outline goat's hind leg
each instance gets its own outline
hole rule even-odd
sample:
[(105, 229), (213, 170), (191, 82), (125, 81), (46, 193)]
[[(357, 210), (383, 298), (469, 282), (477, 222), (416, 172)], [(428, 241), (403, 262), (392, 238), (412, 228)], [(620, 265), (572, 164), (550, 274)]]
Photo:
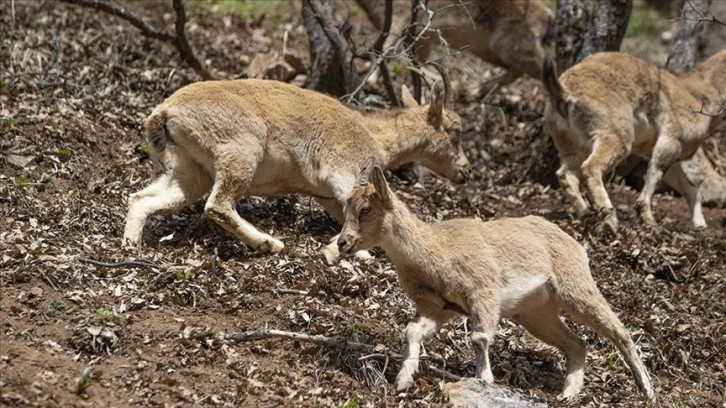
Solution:
[(629, 333), (592, 282), (593, 287), (589, 290), (584, 290), (582, 295), (573, 300), (568, 304), (563, 305), (566, 311), (571, 315), (572, 319), (593, 329), (598, 335), (607, 339), (613, 343), (619, 351), (630, 368), (638, 387), (647, 398), (652, 398), (654, 394), (647, 370), (637, 353), (635, 346)]
[(245, 152), (230, 152), (224, 157), (228, 160), (218, 159), (218, 166), (212, 191), (205, 205), (205, 214), (216, 223), (234, 235), (245, 244), (263, 253), (278, 253), (284, 248), (284, 244), (271, 236), (256, 229), (252, 224), (240, 217), (236, 210), (236, 204), (246, 191), (250, 184), (256, 168), (256, 163), (244, 163)]
[(565, 399), (574, 397), (582, 388), (584, 381), (584, 372), (586, 353), (585, 344), (583, 340), (572, 332), (562, 321), (559, 316), (559, 307), (551, 303), (540, 308), (537, 308), (515, 316), (514, 320), (523, 326), (534, 336), (544, 342), (561, 350), (566, 355), (566, 375), (563, 390), (559, 397)]
[(632, 133), (608, 131), (598, 131), (594, 138), (593, 148), (591, 153), (581, 166), (582, 172), (584, 178), (594, 205), (605, 225), (613, 235), (617, 235), (619, 222), (614, 208), (605, 188), (603, 181), (603, 175), (630, 154), (630, 146), (633, 138)]
[(588, 211), (588, 205), (580, 191), (580, 181), (582, 177), (580, 166), (582, 165), (583, 159), (573, 152), (560, 155), (561, 164), (560, 168), (555, 172), (564, 194), (573, 205), (578, 216), (581, 217)]
[(123, 241), (131, 245), (137, 245), (142, 241), (143, 227), (148, 218), (159, 213), (171, 213), (179, 210), (199, 200), (211, 187), (211, 178), (199, 165), (187, 158), (178, 157), (168, 173), (162, 173), (146, 188), (129, 196), (128, 201), (128, 210)]

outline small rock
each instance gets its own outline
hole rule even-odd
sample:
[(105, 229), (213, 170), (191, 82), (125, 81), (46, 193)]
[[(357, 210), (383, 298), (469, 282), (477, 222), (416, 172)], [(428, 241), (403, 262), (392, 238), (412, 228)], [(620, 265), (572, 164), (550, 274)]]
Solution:
[(449, 403), (452, 407), (495, 408), (542, 408), (547, 407), (547, 404), (541, 403), (528, 396), (520, 393), (510, 388), (494, 384), (487, 385), (476, 379), (466, 379), (461, 381), (444, 384), (444, 395), (448, 397)]
[(11, 154), (7, 156), (7, 162), (19, 168), (24, 168), (28, 165), (35, 160), (35, 156), (29, 155), (17, 155)]

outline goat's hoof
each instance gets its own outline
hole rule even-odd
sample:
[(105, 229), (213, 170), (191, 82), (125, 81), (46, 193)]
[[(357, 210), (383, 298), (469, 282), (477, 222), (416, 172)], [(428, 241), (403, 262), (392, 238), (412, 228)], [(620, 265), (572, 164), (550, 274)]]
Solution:
[(284, 248), (284, 244), (280, 241), (273, 238), (270, 238), (258, 246), (257, 249), (260, 253), (267, 254), (273, 254), (281, 252)]

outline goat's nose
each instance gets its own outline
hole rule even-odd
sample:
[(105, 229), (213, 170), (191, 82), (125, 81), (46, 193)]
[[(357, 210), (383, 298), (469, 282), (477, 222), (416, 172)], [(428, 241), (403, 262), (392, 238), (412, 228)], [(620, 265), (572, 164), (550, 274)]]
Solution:
[(341, 251), (342, 252), (347, 245), (347, 240), (346, 242), (345, 238), (341, 237), (342, 238), (339, 238), (337, 243), (339, 251)]

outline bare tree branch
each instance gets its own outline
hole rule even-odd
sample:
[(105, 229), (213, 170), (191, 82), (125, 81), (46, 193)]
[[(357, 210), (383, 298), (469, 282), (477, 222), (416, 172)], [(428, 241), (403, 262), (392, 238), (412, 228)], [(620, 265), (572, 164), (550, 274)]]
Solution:
[(116, 4), (98, 0), (59, 0), (63, 2), (87, 8), (95, 9), (121, 18), (127, 21), (132, 25), (140, 30), (143, 36), (173, 43), (179, 52), (182, 59), (204, 80), (210, 80), (214, 78), (202, 65), (195, 55), (186, 37), (184, 30), (186, 22), (186, 16), (182, 0), (173, 0), (173, 4), (176, 15), (176, 20), (175, 25), (176, 35), (172, 35), (161, 30), (144, 21), (142, 18), (128, 10)]
[(174, 39), (175, 44), (183, 60), (204, 80), (212, 80), (214, 78), (202, 65), (195, 55), (186, 37), (185, 28), (186, 18), (185, 11), (182, 0), (173, 0), (173, 7), (175, 11), (176, 17), (175, 27), (176, 31), (176, 36)]

